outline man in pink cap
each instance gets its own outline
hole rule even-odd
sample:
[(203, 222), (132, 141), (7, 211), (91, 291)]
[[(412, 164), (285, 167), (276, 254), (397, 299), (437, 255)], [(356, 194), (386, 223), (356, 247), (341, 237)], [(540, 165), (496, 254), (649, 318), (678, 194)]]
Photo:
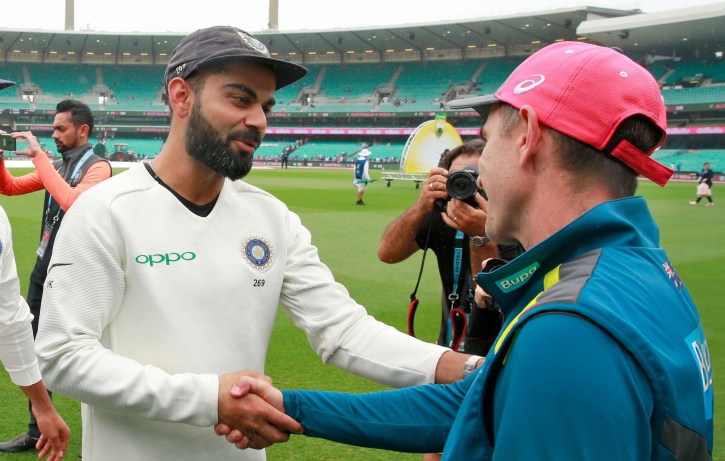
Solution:
[[(713, 434), (712, 368), (705, 336), (693, 301), (659, 242), (658, 229), (642, 197), (634, 197), (638, 173), (663, 186), (673, 172), (649, 157), (665, 136), (665, 108), (655, 79), (644, 69), (616, 50), (584, 43), (560, 42), (538, 51), (518, 67), (495, 94), (449, 103), (452, 108), (473, 107), (487, 119), (480, 133), (487, 143), (479, 162), (480, 182), (488, 197), (486, 235), (498, 244), (521, 244), (527, 251), (504, 266), (477, 275), (478, 286), (497, 299), (505, 315), (505, 325), (482, 366), (462, 382), (446, 386), (433, 385), (359, 396), (307, 391), (277, 391), (266, 383), (249, 378), (240, 379), (236, 393), (255, 392), (302, 424), (307, 435), (353, 444), (409, 452), (443, 451), (443, 460), (712, 460)], [(245, 441), (232, 431), (227, 437), (243, 446)]]

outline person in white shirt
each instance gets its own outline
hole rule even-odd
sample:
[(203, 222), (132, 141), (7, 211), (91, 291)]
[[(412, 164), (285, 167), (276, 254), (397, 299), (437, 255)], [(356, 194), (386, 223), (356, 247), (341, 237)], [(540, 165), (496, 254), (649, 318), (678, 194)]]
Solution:
[[(13, 251), (11, 227), (4, 209), (0, 206), (0, 360), (8, 373), (12, 382), (22, 390), (31, 401), (42, 435), (33, 445), (42, 452), (38, 456), (42, 458), (49, 454), (49, 461), (61, 460), (66, 450), (70, 435), (70, 430), (53, 406), (41, 377), (37, 359), (33, 349), (33, 337), (31, 324), (33, 317), (27, 304), (20, 294), (20, 285)], [(12, 81), (0, 80), (0, 90), (15, 85)], [(0, 149), (0, 157), (4, 153)], [(25, 438), (27, 433), (20, 436)]]
[(302, 426), (254, 395), (235, 400), (230, 391), (238, 376), (262, 373), (278, 304), (305, 333), (312, 347), (324, 362), (394, 387), (459, 380), (468, 357), (435, 345), (425, 344), (371, 318), (320, 261), (310, 235), (295, 214), (273, 196), (240, 180), (251, 170), (252, 157), (266, 130), (266, 115), (274, 104), (274, 91), (305, 76), (306, 68), (271, 58), (265, 46), (244, 31), (230, 27), (214, 27), (193, 32), (179, 43), (168, 64), (165, 82), (172, 111), (170, 135), (160, 154), (149, 164), (137, 166), (87, 191), (70, 209), (59, 232), (43, 298), (43, 312), (36, 347), (43, 375), (51, 389), (82, 402), (84, 461), (233, 459), (264, 460), (264, 451), (240, 452), (215, 435), (211, 427), (219, 422), (241, 430), (256, 449), (289, 439), (289, 432), (301, 432)]

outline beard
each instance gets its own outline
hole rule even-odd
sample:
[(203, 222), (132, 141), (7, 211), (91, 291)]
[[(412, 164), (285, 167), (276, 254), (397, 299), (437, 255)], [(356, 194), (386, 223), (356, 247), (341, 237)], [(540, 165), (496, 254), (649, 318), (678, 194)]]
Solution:
[(56, 146), (57, 150), (61, 154), (73, 149), (73, 148), (78, 147), (78, 138), (76, 137), (73, 142), (73, 147), (68, 146), (61, 141), (55, 141)]
[(214, 127), (202, 113), (199, 99), (194, 103), (185, 134), (185, 147), (190, 156), (216, 173), (231, 180), (237, 180), (243, 178), (251, 171), (253, 159), (251, 154), (236, 151), (233, 146), (233, 141), (240, 140), (260, 145), (262, 137), (257, 130), (234, 130), (224, 139), (223, 135)]

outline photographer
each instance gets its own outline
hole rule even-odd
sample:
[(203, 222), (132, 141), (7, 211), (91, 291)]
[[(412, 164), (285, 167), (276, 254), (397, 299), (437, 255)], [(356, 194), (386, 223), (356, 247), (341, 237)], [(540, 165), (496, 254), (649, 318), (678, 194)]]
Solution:
[[(442, 309), (441, 326), (437, 344), (450, 347), (453, 336), (449, 323), (451, 310), (458, 307), (469, 313), (473, 311), (472, 294), (476, 286), (471, 286), (471, 273), (478, 273), (484, 259), (502, 257), (508, 259), (515, 257), (516, 247), (499, 247), (484, 237), (486, 220), (485, 201), (477, 192), (473, 197), (478, 207), (457, 199), (451, 199), (446, 203), (445, 212), (438, 211), (436, 201), (445, 203), (450, 198), (447, 191), (448, 174), (471, 166), (475, 167), (485, 145), (483, 141), (476, 139), (463, 144), (450, 151), (441, 161), (442, 168), (433, 168), (422, 186), (419, 200), (388, 226), (379, 245), (378, 254), (380, 261), (391, 264), (401, 262), (422, 248), (428, 247), (436, 254), (442, 285)], [(483, 309), (476, 311), (476, 325), (471, 325), (462, 349), (467, 353), (485, 356), (492, 341), (499, 331), (501, 322), (497, 309)], [(461, 264), (456, 264), (455, 252), (458, 247), (462, 252)]]

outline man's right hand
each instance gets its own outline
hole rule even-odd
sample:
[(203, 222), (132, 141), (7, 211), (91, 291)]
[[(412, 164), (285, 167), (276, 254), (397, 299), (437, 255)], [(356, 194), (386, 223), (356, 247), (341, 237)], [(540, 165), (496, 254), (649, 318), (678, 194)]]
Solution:
[(219, 422), (215, 427), (217, 435), (224, 435), (221, 431), (222, 426), (232, 431), (237, 430), (248, 441), (244, 446), (236, 445), (240, 448), (248, 448), (260, 449), (265, 448), (275, 443), (281, 443), (289, 440), (289, 433), (300, 433), (304, 430), (301, 425), (278, 409), (253, 392), (237, 398), (232, 394), (232, 390), (240, 377), (247, 376), (254, 378), (265, 385), (271, 387), (271, 381), (267, 378), (252, 371), (246, 371), (226, 374), (219, 377), (219, 408), (218, 412)]
[(37, 458), (42, 459), (49, 455), (48, 461), (60, 461), (62, 460), (68, 445), (70, 436), (70, 430), (64, 421), (56, 411), (50, 402), (45, 408), (43, 407), (37, 409), (34, 405), (32, 409), (37, 421), (38, 427), (42, 433), (35, 447), (40, 451)]
[(436, 198), (445, 200), (449, 197), (446, 188), (448, 171), (442, 168), (433, 168), (429, 173), (428, 177), (423, 183), (421, 193), (417, 203), (421, 208), (423, 212), (427, 213), (433, 210)]

